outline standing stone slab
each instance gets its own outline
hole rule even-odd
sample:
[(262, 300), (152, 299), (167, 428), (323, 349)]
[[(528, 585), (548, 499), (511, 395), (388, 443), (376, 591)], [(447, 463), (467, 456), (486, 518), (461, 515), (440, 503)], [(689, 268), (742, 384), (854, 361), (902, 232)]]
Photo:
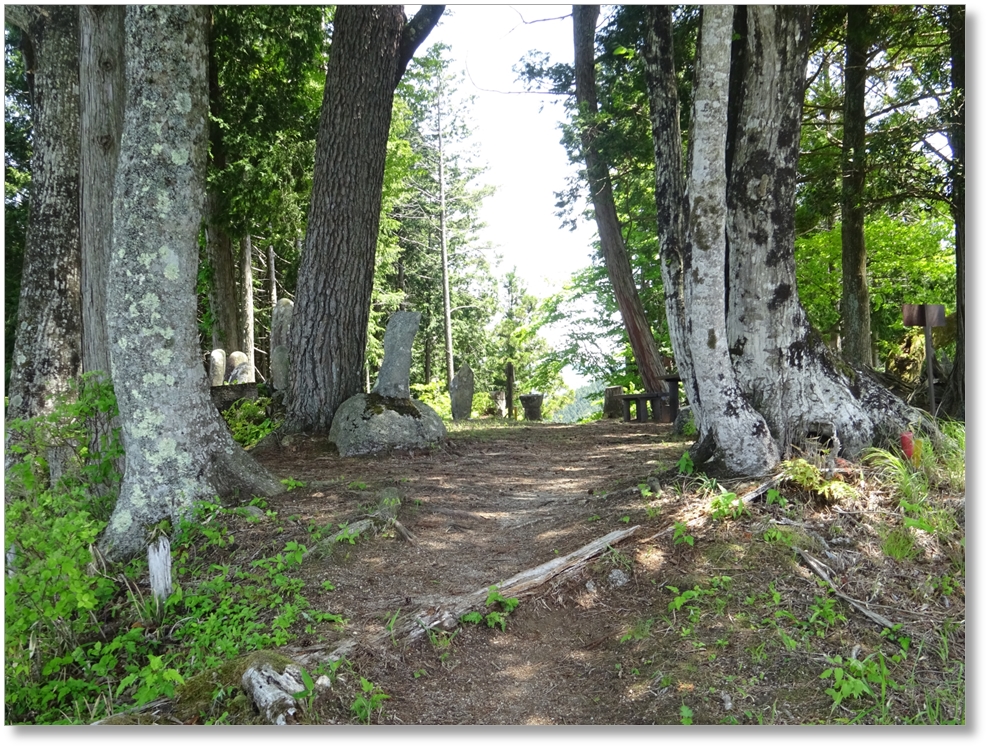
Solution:
[(419, 312), (399, 311), (392, 314), (387, 326), (383, 342), (384, 352), (382, 364), (372, 392), (385, 397), (407, 399), (411, 397), (410, 388), (410, 373), (412, 358), (412, 345), (422, 316)]
[(279, 346), (289, 346), (291, 322), (294, 306), (293, 301), (284, 298), (279, 300), (272, 311), (272, 315), (269, 347), (273, 350)]
[(490, 396), (492, 400), (495, 413), (495, 415), (501, 418), (505, 418), (507, 414), (506, 399), (505, 391), (490, 391)]
[(418, 312), (395, 312), (389, 321), (384, 338), (384, 357), (375, 386), (371, 394), (358, 394), (345, 401), (336, 411), (329, 434), (329, 440), (336, 444), (339, 454), (344, 457), (372, 454), (392, 449), (403, 449), (428, 446), (445, 437), (446, 430), (442, 420), (434, 410), (422, 402), (411, 398), (410, 388), (411, 348), (421, 318)]
[(285, 345), (279, 345), (273, 349), (271, 357), (271, 383), (274, 390), (279, 391), (284, 391), (288, 389), (290, 374), (289, 348)]
[(224, 382), (226, 370), (226, 354), (224, 350), (220, 349), (215, 349), (210, 353), (209, 377), (211, 386), (221, 386)]
[(468, 365), (464, 364), (456, 374), (451, 382), (450, 391), (452, 419), (457, 420), (465, 420), (470, 418), (472, 410), (474, 387), (474, 373)]

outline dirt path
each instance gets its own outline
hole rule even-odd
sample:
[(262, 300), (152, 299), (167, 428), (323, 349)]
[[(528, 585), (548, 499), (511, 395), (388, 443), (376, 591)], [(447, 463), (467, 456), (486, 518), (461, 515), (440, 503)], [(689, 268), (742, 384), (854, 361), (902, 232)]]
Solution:
[[(334, 590), (319, 594), (321, 606), (348, 618), (347, 634), (365, 640), (382, 631), (395, 612), (412, 613), (436, 601), (478, 590), (572, 551), (605, 534), (646, 520), (641, 494), (624, 492), (625, 502), (614, 501), (614, 491), (637, 485), (647, 474), (671, 466), (684, 450), (681, 442), (671, 444), (670, 426), (609, 421), (579, 427), (543, 424), (456, 433), (440, 448), (373, 458), (345, 459), (311, 441), (257, 456), (278, 475), (307, 483), (271, 505), (282, 518), (298, 518), (298, 524), (340, 524), (373, 506), (381, 488), (397, 487), (404, 502), (399, 518), (415, 537), (413, 545), (387, 536), (336, 546), (333, 553), (314, 562), (307, 574), (314, 582), (330, 581)], [(550, 584), (509, 616), (506, 631), (464, 625), (447, 646), (423, 640), (404, 652), (399, 647), (356, 656), (358, 670), (389, 695), (383, 715), (385, 722), (437, 724), (628, 723), (632, 716), (621, 708), (622, 694), (606, 694), (599, 681), (614, 685), (614, 674), (594, 665), (595, 653), (618, 625), (614, 614), (645, 603), (635, 578), (619, 589), (610, 586), (605, 577), (624, 563), (600, 561), (600, 573)]]
[[(316, 700), (305, 721), (324, 724), (355, 722), (354, 699), (365, 687), (388, 695), (369, 722), (392, 724), (794, 724), (871, 721), (868, 698), (836, 708), (821, 675), (837, 657), (875, 664), (881, 651), (899, 684), (883, 708), (908, 721), (921, 714), (929, 721), (964, 718), (964, 543), (964, 499), (936, 503), (945, 526), (961, 524), (957, 536), (916, 538), (922, 543), (909, 558), (893, 558), (882, 550), (888, 519), (898, 517), (898, 498), (856, 468), (848, 471), (856, 496), (835, 507), (791, 486), (781, 486), (791, 504), (755, 502), (729, 519), (714, 519), (713, 500), (751, 491), (759, 482), (726, 482), (724, 487), (700, 475), (654, 483), (655, 495), (644, 498), (637, 485), (675, 465), (688, 443), (663, 425), (605, 421), (580, 425), (470, 423), (437, 448), (362, 459), (341, 459), (327, 442), (301, 439), (257, 456), (278, 475), (307, 484), (270, 502), (274, 522), (246, 524), (238, 530), (239, 554), (276, 555), (292, 540), (313, 548), (319, 534), (336, 537), (339, 527), (375, 509), (382, 489), (397, 488), (403, 502), (398, 517), (414, 536), (414, 544), (386, 534), (337, 543), (323, 553), (313, 553), (303, 562), (304, 596), (320, 610), (345, 616), (344, 631), (323, 622), (291, 645), (326, 652), (342, 640), (358, 641), (333, 686)], [(506, 629), (462, 623), (407, 644), (389, 626), (579, 549), (594, 539), (634, 526), (639, 530), (572, 576), (561, 576), (541, 586), (506, 617)], [(799, 546), (825, 559), (843, 593), (904, 627), (894, 642), (866, 617), (823, 591), (821, 582), (793, 550)], [(665, 533), (677, 521), (690, 539)], [(931, 698), (945, 714), (930, 717)]]

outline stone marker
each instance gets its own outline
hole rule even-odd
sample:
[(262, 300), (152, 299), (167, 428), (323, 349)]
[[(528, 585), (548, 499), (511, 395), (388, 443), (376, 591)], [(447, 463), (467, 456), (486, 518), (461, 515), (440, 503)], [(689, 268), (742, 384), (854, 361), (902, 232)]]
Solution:
[(523, 407), (524, 411), (525, 420), (532, 421), (541, 421), (541, 408), (543, 400), (543, 394), (539, 393), (531, 393), (524, 395), (520, 395), (519, 399)]
[(272, 312), (270, 339), (269, 347), (273, 350), (279, 346), (289, 346), (290, 340), (291, 321), (294, 305), (292, 301), (282, 297), (277, 303)]
[(283, 391), (287, 389), (289, 384), (290, 370), (289, 351), (291, 330), (291, 320), (295, 304), (290, 300), (284, 298), (279, 300), (272, 311), (272, 317), (269, 346), (270, 350), (270, 375), (272, 388), (277, 391)]
[(219, 386), (223, 385), (226, 371), (226, 354), (224, 350), (220, 349), (215, 349), (210, 353), (209, 372), (210, 386)]
[(235, 351), (228, 355), (226, 364), (227, 370), (227, 374), (225, 378), (225, 384), (244, 384), (253, 381), (250, 363), (247, 355), (239, 351)]
[(289, 384), (290, 372), (289, 350), (286, 345), (279, 345), (273, 349), (270, 364), (271, 383), (274, 390), (279, 391), (287, 390)]
[(605, 387), (604, 394), (604, 399), (602, 415), (602, 419), (623, 418), (623, 406), (622, 397), (624, 390), (622, 386)]
[(452, 380), (450, 388), (451, 411), (453, 420), (465, 420), (471, 417), (474, 390), (474, 373), (468, 365), (464, 364), (458, 371)]
[(506, 403), (506, 396), (505, 391), (490, 391), (490, 396), (493, 402), (496, 415), (501, 418), (505, 418), (507, 414)]
[(446, 436), (446, 430), (442, 420), (431, 407), (410, 397), (411, 350), (421, 313), (400, 311), (393, 314), (388, 323), (384, 339), (384, 357), (375, 386), (371, 394), (358, 394), (345, 401), (335, 412), (328, 439), (335, 444), (342, 457), (370, 454), (392, 449), (405, 449), (427, 446), (438, 441)]
[(382, 364), (372, 392), (385, 397), (406, 399), (410, 398), (410, 377), (412, 346), (421, 318), (420, 312), (399, 311), (392, 314), (387, 325), (383, 342), (384, 352)]

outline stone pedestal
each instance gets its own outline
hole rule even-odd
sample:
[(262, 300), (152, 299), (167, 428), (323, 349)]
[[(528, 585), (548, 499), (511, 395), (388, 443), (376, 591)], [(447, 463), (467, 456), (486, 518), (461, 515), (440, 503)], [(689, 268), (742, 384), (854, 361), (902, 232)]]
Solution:
[(507, 417), (506, 396), (505, 391), (491, 391), (490, 396), (493, 402), (496, 416), (503, 418)]
[(623, 418), (623, 408), (622, 397), (624, 390), (622, 386), (614, 386), (612, 387), (607, 387), (604, 392), (604, 399), (602, 415), (602, 419)]
[(531, 393), (524, 395), (520, 395), (519, 399), (523, 407), (525, 420), (530, 421), (541, 421), (541, 410), (543, 399), (543, 394), (539, 393)]

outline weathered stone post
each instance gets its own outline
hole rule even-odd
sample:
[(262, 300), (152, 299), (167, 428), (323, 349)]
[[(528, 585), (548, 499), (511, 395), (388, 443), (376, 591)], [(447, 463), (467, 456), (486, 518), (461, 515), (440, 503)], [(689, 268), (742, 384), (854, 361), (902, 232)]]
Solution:
[(407, 399), (411, 397), (410, 388), (410, 376), (413, 342), (422, 316), (419, 312), (399, 311), (392, 314), (387, 325), (383, 342), (384, 357), (372, 392), (387, 397)]
[(211, 386), (220, 386), (224, 384), (226, 369), (226, 354), (224, 350), (220, 349), (216, 349), (211, 352), (210, 357), (209, 377)]
[(605, 387), (602, 419), (623, 418), (623, 410), (622, 397), (624, 390), (622, 386)]
[(539, 393), (528, 393), (530, 394), (520, 395), (519, 398), (524, 410), (525, 421), (542, 421), (541, 410), (543, 399), (543, 394)]
[(278, 301), (272, 312), (272, 317), (269, 347), (271, 351), (270, 360), (270, 374), (272, 387), (277, 391), (286, 390), (289, 384), (290, 368), (289, 350), (291, 319), (294, 306), (292, 301), (284, 298)]
[(468, 365), (464, 364), (455, 375), (450, 386), (451, 411), (453, 420), (465, 420), (471, 417), (474, 389), (474, 373)]
[(506, 396), (505, 391), (497, 390), (499, 391), (490, 391), (490, 396), (492, 399), (497, 416), (501, 418), (506, 418)]
[(225, 384), (244, 384), (254, 382), (253, 371), (248, 357), (245, 353), (238, 351), (234, 351), (227, 356), (226, 366), (227, 374), (225, 378)]

